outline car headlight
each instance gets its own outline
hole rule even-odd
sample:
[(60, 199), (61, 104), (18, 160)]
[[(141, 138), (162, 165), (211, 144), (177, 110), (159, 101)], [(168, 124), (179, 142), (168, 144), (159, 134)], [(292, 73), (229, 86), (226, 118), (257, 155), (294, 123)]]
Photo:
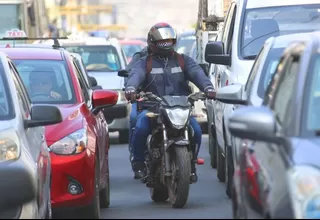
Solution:
[(188, 118), (190, 113), (190, 109), (183, 109), (178, 108), (174, 109), (165, 109), (169, 119), (174, 127), (178, 129), (180, 129), (184, 127), (188, 120)]
[(6, 133), (0, 136), (0, 162), (2, 161), (15, 160), (19, 158), (20, 156), (20, 148), (19, 139), (16, 133), (14, 131), (13, 133), (9, 132), (11, 133)]
[(76, 131), (61, 139), (50, 146), (50, 149), (53, 153), (61, 155), (69, 155), (78, 154), (84, 151), (87, 145), (88, 141), (88, 135), (87, 130), (88, 129), (84, 128)]
[(289, 185), (291, 193), (292, 203), (296, 219), (320, 219), (320, 170), (316, 168), (309, 166), (295, 166), (289, 173)]

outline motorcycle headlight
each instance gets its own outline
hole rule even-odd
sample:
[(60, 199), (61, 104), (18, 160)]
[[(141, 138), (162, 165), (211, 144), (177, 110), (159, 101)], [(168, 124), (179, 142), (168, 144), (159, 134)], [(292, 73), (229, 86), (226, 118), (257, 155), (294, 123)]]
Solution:
[(19, 158), (20, 154), (20, 147), (19, 138), (15, 132), (6, 132), (0, 135), (0, 162), (4, 161), (15, 160)]
[(50, 149), (53, 153), (61, 155), (69, 155), (78, 154), (84, 151), (87, 145), (88, 141), (88, 136), (87, 129), (83, 128), (76, 131), (56, 142), (50, 146)]
[(320, 219), (320, 170), (316, 168), (309, 166), (297, 166), (289, 172), (289, 187), (290, 187), (292, 203), (296, 219)]
[(183, 109), (178, 108), (174, 109), (166, 109), (166, 114), (167, 112), (168, 117), (172, 124), (175, 128), (180, 129), (184, 127), (188, 120), (189, 115), (190, 111), (189, 109)]

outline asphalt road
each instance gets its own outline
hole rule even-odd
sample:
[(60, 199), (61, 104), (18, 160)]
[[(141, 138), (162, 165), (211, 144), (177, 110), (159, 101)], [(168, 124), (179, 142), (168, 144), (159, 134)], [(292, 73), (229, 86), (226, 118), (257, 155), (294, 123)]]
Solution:
[(128, 149), (127, 145), (112, 144), (109, 155), (110, 159), (111, 195), (111, 204), (109, 208), (101, 210), (101, 218), (108, 219), (174, 219), (212, 219), (221, 218), (228, 219), (232, 218), (231, 207), (231, 202), (227, 197), (225, 193), (225, 187), (223, 183), (219, 183), (216, 177), (216, 171), (210, 167), (208, 148), (208, 137), (206, 134), (203, 138), (202, 148), (199, 156), (205, 159), (205, 164), (197, 167), (199, 180), (196, 184), (191, 185), (188, 202), (184, 209), (173, 209), (169, 203), (156, 204), (151, 200), (148, 188), (138, 180), (134, 180), (128, 157)]
[[(152, 201), (149, 194), (149, 189), (138, 180), (134, 180), (129, 161), (128, 145), (120, 145), (116, 143), (117, 134), (111, 134), (112, 142), (109, 155), (111, 195), (111, 203), (109, 209), (101, 209), (101, 218), (104, 219), (189, 219), (228, 219), (232, 218), (231, 207), (231, 201), (227, 197), (225, 193), (225, 188), (224, 184), (219, 182), (216, 177), (216, 170), (211, 168), (208, 150), (208, 137), (206, 134), (203, 138), (202, 148), (199, 156), (205, 159), (205, 164), (197, 167), (198, 173), (198, 182), (191, 185), (188, 202), (183, 209), (173, 209), (169, 202), (157, 204)], [(53, 217), (57, 219), (70, 219), (81, 218), (76, 211), (72, 212), (62, 213)]]

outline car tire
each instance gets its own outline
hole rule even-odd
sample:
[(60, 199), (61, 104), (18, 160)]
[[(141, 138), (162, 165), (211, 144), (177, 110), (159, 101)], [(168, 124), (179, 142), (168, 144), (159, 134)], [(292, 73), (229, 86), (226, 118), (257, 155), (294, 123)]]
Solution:
[(118, 140), (119, 138), (119, 143), (121, 144), (125, 144), (129, 143), (129, 130), (125, 130), (123, 131), (119, 131), (119, 136)]
[(214, 133), (215, 135), (215, 129), (214, 131), (212, 124), (210, 127), (208, 124), (208, 136), (209, 142), (208, 140), (209, 146), (210, 162), (211, 166), (213, 169), (217, 168), (217, 160), (216, 156), (217, 152), (217, 144), (216, 139)]
[(219, 146), (217, 146), (217, 177), (220, 182), (225, 182), (225, 159), (221, 152), (221, 150)]
[(230, 199), (231, 197), (232, 192), (233, 176), (233, 167), (232, 154), (231, 147), (226, 146), (225, 153), (226, 154), (225, 159), (225, 179), (226, 185), (225, 183), (226, 190), (226, 194)]
[(45, 217), (45, 219), (52, 219), (52, 212), (51, 197), (51, 189), (49, 189), (49, 194), (47, 203), (47, 207)]
[(100, 202), (99, 183), (99, 174), (100, 169), (99, 162), (98, 158), (96, 158), (95, 169), (94, 186), (94, 191), (93, 200), (89, 206), (85, 208), (84, 212), (83, 214), (89, 219), (100, 219)]
[[(101, 188), (100, 195), (100, 208), (109, 208), (110, 204), (110, 177), (109, 168), (109, 164), (107, 161), (107, 175), (106, 185), (102, 190)], [(110, 160), (106, 160), (108, 161)]]

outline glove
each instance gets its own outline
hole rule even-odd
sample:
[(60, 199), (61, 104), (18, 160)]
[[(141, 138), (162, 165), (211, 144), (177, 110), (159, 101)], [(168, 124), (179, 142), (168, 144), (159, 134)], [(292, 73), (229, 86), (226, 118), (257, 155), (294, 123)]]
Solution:
[(215, 90), (212, 88), (210, 88), (206, 90), (205, 93), (208, 99), (214, 99), (215, 101), (216, 94)]
[(134, 102), (136, 99), (136, 91), (133, 87), (129, 87), (125, 89), (125, 96), (128, 101)]

